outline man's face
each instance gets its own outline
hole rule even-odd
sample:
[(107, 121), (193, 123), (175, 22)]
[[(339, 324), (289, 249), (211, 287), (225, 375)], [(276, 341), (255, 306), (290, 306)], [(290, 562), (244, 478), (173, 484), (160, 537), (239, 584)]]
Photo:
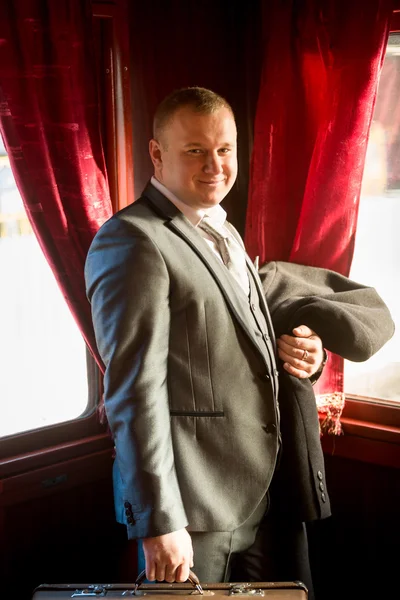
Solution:
[(222, 108), (211, 114), (198, 114), (189, 107), (183, 107), (177, 111), (162, 132), (160, 141), (150, 140), (150, 152), (155, 168), (155, 176), (162, 183), (184, 203), (194, 208), (205, 209), (219, 204), (231, 189), (237, 176), (236, 127), (233, 116), (228, 109)]

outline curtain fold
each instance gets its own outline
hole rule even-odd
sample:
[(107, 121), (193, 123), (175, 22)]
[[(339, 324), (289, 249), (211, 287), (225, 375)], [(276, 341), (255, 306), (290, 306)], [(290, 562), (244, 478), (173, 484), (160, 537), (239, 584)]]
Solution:
[[(348, 276), (353, 253), (360, 191), (368, 137), (375, 101), (378, 82), (385, 52), (392, 11), (392, 0), (372, 0), (367, 3), (360, 0), (294, 0), (286, 2), (277, 1), (264, 5), (264, 60), (256, 115), (245, 239), (251, 257), (260, 256), (260, 264), (273, 259), (327, 268)], [(317, 387), (317, 394), (343, 393), (343, 360), (332, 354)]]
[(112, 212), (99, 127), (99, 110), (96, 85), (91, 5), (90, 0), (2, 0), (0, 7), (0, 127), (10, 162), (28, 217), (42, 249), (85, 340), (100, 366), (103, 367), (96, 349), (89, 304), (86, 298), (83, 271), (87, 251), (95, 233)]

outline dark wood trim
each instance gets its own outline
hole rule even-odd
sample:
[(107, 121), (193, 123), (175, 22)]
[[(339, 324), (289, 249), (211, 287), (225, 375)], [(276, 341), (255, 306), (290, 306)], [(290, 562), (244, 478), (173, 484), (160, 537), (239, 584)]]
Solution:
[(133, 144), (133, 122), (131, 92), (131, 76), (129, 42), (129, 24), (127, 0), (119, 0), (117, 7), (118, 8), (115, 21), (116, 32), (115, 37), (115, 60), (116, 118), (118, 173), (118, 208), (120, 209), (132, 203), (134, 199)]
[(111, 476), (112, 460), (112, 453), (110, 449), (105, 449), (88, 455), (80, 456), (55, 464), (50, 464), (44, 467), (31, 470), (17, 475), (4, 478), (0, 480), (0, 508), (18, 503), (53, 494), (55, 490), (62, 491), (78, 486), (105, 479), (109, 480)]
[(379, 440), (400, 445), (400, 428), (386, 426), (379, 423), (375, 423), (359, 420), (346, 418), (342, 418), (341, 423), (344, 431), (346, 435), (351, 435), (375, 440)]
[(346, 425), (344, 425), (344, 435), (340, 436), (323, 435), (322, 440), (322, 447), (325, 454), (355, 460), (372, 464), (400, 469), (400, 444), (387, 442), (386, 441), (370, 439), (350, 434), (346, 429)]
[(400, 8), (395, 10), (394, 9), (392, 19), (391, 21), (390, 32), (395, 33), (400, 32)]
[(118, 166), (116, 130), (117, 130), (116, 119), (115, 92), (115, 61), (113, 22), (113, 17), (95, 17), (101, 19), (104, 37), (103, 40), (104, 46), (103, 63), (101, 67), (103, 70), (103, 76), (102, 80), (104, 87), (102, 93), (104, 105), (103, 112), (104, 125), (106, 134), (104, 141), (108, 180), (111, 200), (114, 212), (118, 211), (118, 176), (117, 178)]
[(10, 457), (0, 460), (0, 478), (14, 476), (27, 471), (56, 464), (64, 461), (104, 450), (111, 450), (113, 446), (111, 438), (109, 434), (105, 432), (104, 433), (60, 444), (39, 450), (35, 450), (31, 452)]
[[(0, 445), (0, 466), (3, 460), (7, 460), (12, 457), (16, 458), (52, 448), (65, 444), (72, 443), (82, 439), (100, 435), (105, 432), (105, 426), (100, 423), (96, 407), (88, 416), (75, 419), (71, 421), (53, 425), (43, 428), (17, 434), (7, 437), (2, 437)], [(0, 478), (1, 476), (1, 467), (0, 469)]]
[(400, 428), (400, 403), (385, 401), (378, 399), (352, 395), (346, 397), (346, 401), (342, 417), (354, 420), (366, 421), (372, 423), (378, 423), (382, 425), (396, 428)]
[(98, 2), (93, 2), (93, 17), (105, 21), (104, 29), (106, 33), (105, 40), (106, 48), (104, 66), (106, 76), (104, 93), (105, 103), (104, 111), (105, 115), (107, 137), (106, 141), (107, 169), (109, 180), (110, 191), (114, 212), (120, 209), (134, 201), (132, 115), (129, 50), (129, 25), (127, 0), (118, 0), (114, 2), (105, 4)]

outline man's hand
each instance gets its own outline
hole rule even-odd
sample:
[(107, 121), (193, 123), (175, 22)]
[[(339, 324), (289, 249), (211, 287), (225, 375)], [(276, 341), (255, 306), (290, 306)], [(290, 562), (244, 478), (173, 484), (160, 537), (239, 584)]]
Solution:
[(189, 575), (189, 570), (193, 565), (193, 554), (192, 541), (190, 536), (186, 529), (180, 530), (156, 537), (151, 537), (143, 539), (143, 546), (146, 564), (146, 576), (149, 581), (154, 581), (154, 580), (171, 582), (183, 582), (187, 580)]
[(301, 379), (310, 377), (319, 370), (324, 358), (322, 341), (318, 335), (307, 326), (302, 325), (293, 329), (293, 336), (284, 334), (277, 340), (278, 352), (279, 358), (284, 362), (283, 367), (292, 375)]

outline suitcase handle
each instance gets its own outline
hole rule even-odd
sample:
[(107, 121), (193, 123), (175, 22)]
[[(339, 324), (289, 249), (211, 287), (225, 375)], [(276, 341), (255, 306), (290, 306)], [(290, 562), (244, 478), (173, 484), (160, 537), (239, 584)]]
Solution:
[[(188, 580), (198, 592), (203, 596), (204, 592), (199, 580), (197, 576), (194, 572), (190, 570)], [(140, 586), (143, 582), (146, 576), (146, 572), (144, 569), (138, 576), (136, 580), (134, 585), (133, 594), (135, 595), (138, 590)]]

